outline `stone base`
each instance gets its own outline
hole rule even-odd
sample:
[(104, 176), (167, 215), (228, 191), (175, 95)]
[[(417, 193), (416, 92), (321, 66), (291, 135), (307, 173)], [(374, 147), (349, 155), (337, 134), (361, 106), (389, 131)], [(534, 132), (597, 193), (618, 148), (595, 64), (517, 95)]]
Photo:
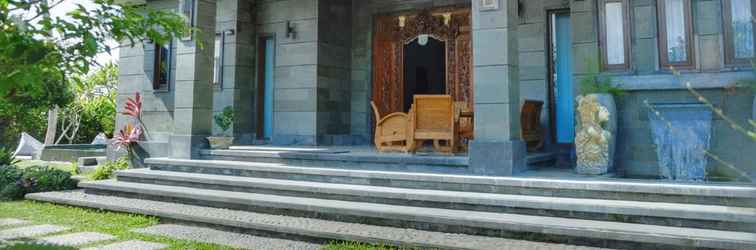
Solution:
[(272, 140), (272, 144), (275, 145), (316, 145), (316, 137), (307, 135), (294, 135), (278, 134), (274, 134)]
[(576, 172), (581, 175), (591, 175), (593, 176), (604, 175), (608, 173), (609, 168), (608, 166), (594, 167), (583, 166), (579, 164), (576, 167)]
[(207, 149), (209, 146), (207, 139), (206, 140), (207, 135), (172, 135), (170, 139), (170, 150), (171, 148), (170, 156), (174, 158), (183, 159), (194, 159), (199, 158), (201, 148), (202, 149)]
[(485, 142), (471, 141), (469, 149), (469, 166), (472, 173), (477, 175), (496, 176), (510, 176), (527, 170), (526, 157), (526, 145), (523, 141), (517, 140), (506, 142)]
[(77, 144), (75, 145), (45, 145), (40, 154), (39, 159), (45, 161), (73, 162), (77, 162), (80, 157), (97, 157), (106, 156), (106, 145)]

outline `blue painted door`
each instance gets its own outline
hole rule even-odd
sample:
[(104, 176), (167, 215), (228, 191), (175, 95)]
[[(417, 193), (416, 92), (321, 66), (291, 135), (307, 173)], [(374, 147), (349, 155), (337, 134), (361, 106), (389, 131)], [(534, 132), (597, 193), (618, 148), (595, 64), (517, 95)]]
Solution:
[(554, 92), (556, 108), (556, 131), (558, 143), (574, 143), (575, 125), (573, 83), (573, 77), (572, 66), (573, 62), (570, 15), (567, 13), (557, 13), (552, 16), (553, 24), (553, 29), (554, 71)]
[(273, 128), (273, 105), (274, 87), (273, 70), (274, 66), (275, 44), (273, 38), (266, 38), (265, 43), (264, 88), (264, 105), (263, 112), (264, 115), (263, 120), (263, 137), (266, 139), (271, 139)]

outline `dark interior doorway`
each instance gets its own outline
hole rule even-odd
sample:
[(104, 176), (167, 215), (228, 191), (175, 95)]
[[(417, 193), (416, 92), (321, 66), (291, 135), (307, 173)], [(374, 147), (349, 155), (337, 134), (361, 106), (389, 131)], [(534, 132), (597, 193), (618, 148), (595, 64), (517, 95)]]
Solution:
[(413, 101), (413, 96), (419, 94), (446, 94), (446, 47), (445, 42), (440, 41), (432, 37), (428, 37), (426, 44), (420, 44), (419, 39), (415, 39), (411, 43), (404, 45), (404, 112), (408, 112)]

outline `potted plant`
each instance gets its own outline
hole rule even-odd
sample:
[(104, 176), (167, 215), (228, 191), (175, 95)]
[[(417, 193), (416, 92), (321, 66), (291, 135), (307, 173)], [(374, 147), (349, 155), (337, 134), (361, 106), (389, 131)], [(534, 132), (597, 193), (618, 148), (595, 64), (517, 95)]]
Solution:
[(221, 129), (221, 133), (219, 136), (215, 136), (207, 137), (208, 142), (209, 141), (211, 149), (227, 149), (232, 145), (234, 137), (232, 136), (228, 136), (228, 132), (231, 127), (235, 119), (233, 107), (227, 106), (229, 107), (224, 108), (222, 112), (214, 116), (214, 120), (217, 126)]
[(578, 99), (585, 98), (590, 98), (584, 100), (595, 100), (601, 108), (593, 110), (596, 112), (601, 111), (601, 114), (590, 114), (603, 117), (607, 116), (600, 122), (603, 129), (609, 133), (608, 140), (608, 162), (607, 171), (600, 171), (603, 173), (585, 173), (588, 174), (604, 174), (613, 171), (613, 162), (615, 153), (617, 132), (618, 125), (617, 112), (615, 97), (621, 96), (625, 94), (624, 90), (613, 85), (611, 76), (601, 75), (598, 71), (598, 65), (587, 60), (588, 68), (594, 69), (586, 75), (580, 82), (580, 89), (581, 95)]

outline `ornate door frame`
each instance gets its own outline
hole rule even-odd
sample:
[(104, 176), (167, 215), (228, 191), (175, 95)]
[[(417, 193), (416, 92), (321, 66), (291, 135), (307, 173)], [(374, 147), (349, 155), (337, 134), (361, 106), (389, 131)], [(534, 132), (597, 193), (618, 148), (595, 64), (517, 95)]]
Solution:
[(372, 99), (376, 104), (382, 114), (404, 111), (404, 46), (412, 42), (421, 34), (426, 34), (446, 44), (446, 93), (452, 95), (455, 101), (459, 101), (467, 103), (468, 108), (473, 109), (472, 62), (472, 47), (470, 30), (471, 14), (469, 6), (463, 7), (449, 7), (425, 10), (410, 13), (376, 16), (375, 20), (373, 40), (373, 90)]

